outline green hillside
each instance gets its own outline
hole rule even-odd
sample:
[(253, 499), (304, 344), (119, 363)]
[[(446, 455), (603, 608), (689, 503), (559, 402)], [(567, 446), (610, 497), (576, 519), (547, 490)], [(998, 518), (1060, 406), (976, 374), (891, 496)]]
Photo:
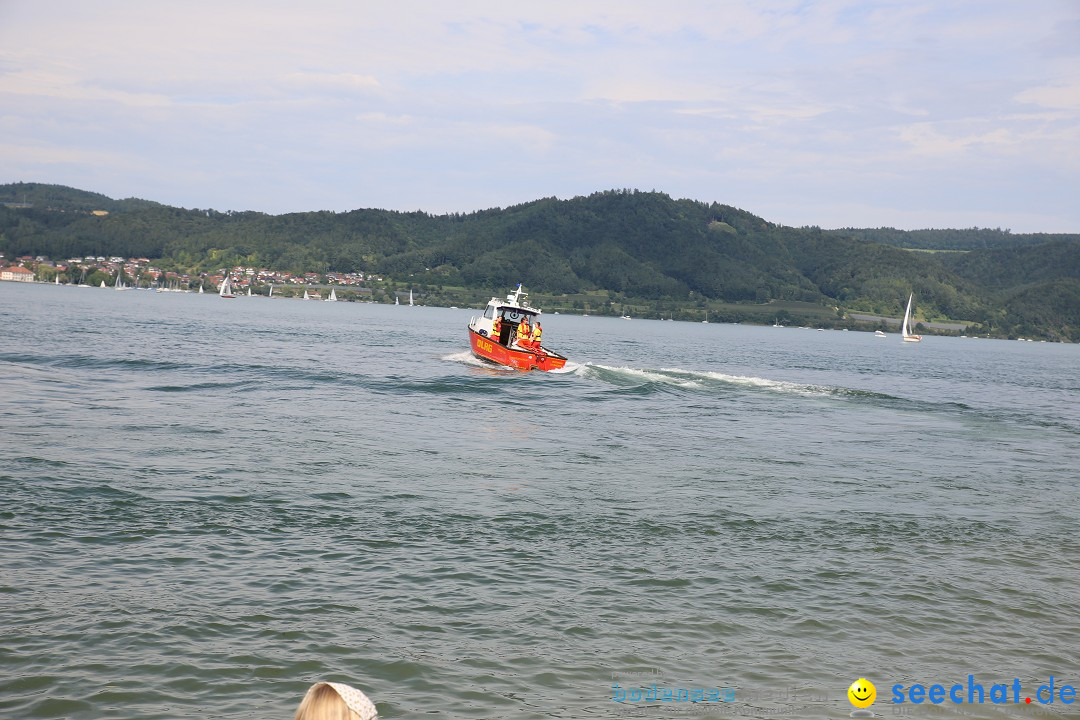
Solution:
[[(167, 268), (211, 272), (238, 264), (294, 272), (364, 272), (428, 287), (433, 296), (448, 302), (471, 301), (521, 282), (554, 307), (589, 308), (595, 313), (633, 310), (639, 314), (696, 319), (708, 308), (717, 320), (766, 320), (783, 306), (785, 318), (842, 326), (846, 310), (897, 317), (909, 292), (916, 293), (919, 319), (976, 323), (971, 332), (1080, 341), (1080, 235), (1023, 235), (981, 229), (906, 232), (887, 228), (836, 230), (783, 227), (731, 206), (670, 198), (662, 193), (618, 190), (565, 200), (547, 198), (509, 208), (440, 216), (369, 209), (338, 213), (322, 211), (274, 216), (261, 213), (176, 208), (142, 200), (119, 200), (61, 186), (23, 183), (0, 186), (0, 248), (8, 257), (41, 255), (56, 259), (97, 255), (151, 258)], [(964, 252), (913, 252), (907, 248)]]

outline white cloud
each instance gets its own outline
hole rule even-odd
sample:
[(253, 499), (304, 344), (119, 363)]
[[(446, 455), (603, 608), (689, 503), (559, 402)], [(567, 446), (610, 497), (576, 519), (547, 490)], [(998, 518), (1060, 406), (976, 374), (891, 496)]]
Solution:
[(5, 143), (0, 145), (0, 157), (4, 157), (4, 162), (13, 168), (31, 168), (38, 165), (93, 165), (114, 167), (121, 166), (129, 169), (135, 165), (128, 154), (114, 151), (91, 148), (75, 147), (67, 147), (60, 145), (26, 145)]
[(306, 72), (292, 72), (283, 76), (282, 80), (287, 85), (299, 88), (313, 88), (342, 91), (365, 90), (377, 89), (381, 87), (380, 83), (374, 76), (343, 72), (334, 73)]
[(356, 116), (356, 120), (364, 123), (401, 126), (404, 125), (412, 125), (416, 119), (409, 115), (391, 115), (384, 112), (367, 112)]
[(1018, 102), (1038, 105), (1042, 107), (1075, 111), (1080, 111), (1080, 77), (1071, 83), (1060, 83), (1030, 88), (1017, 94), (1016, 98)]
[(901, 127), (898, 132), (899, 139), (908, 145), (910, 151), (917, 154), (938, 157), (961, 154), (973, 148), (983, 152), (990, 148), (1000, 149), (1015, 146), (1019, 139), (1007, 129), (998, 127), (980, 132), (973, 132), (968, 128), (955, 128), (933, 123), (917, 123)]
[(81, 80), (73, 75), (67, 75), (48, 69), (21, 71), (0, 75), (0, 94), (41, 96), (60, 100), (80, 102), (109, 102), (131, 107), (164, 107), (171, 104), (171, 100), (163, 94), (144, 92), (131, 92), (100, 87)]

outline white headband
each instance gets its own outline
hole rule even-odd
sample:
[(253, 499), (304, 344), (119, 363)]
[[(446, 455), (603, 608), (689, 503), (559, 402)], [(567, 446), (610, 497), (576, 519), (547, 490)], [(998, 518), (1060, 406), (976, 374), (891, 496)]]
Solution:
[(377, 713), (376, 707), (363, 692), (346, 684), (331, 682), (320, 682), (313, 685), (307, 692), (308, 697), (318, 688), (324, 684), (334, 689), (350, 709), (358, 715), (361, 720), (375, 720)]

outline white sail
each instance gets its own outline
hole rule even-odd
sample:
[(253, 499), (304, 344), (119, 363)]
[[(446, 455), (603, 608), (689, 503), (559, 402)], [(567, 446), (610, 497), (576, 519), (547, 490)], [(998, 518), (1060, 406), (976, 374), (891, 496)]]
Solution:
[(226, 275), (223, 280), (219, 288), (219, 295), (222, 297), (227, 297), (232, 296), (231, 285), (231, 281), (230, 276)]
[(409, 301), (409, 306), (413, 306), (414, 305), (413, 298), (413, 293), (411, 289), (410, 288)]
[(100, 286), (102, 288), (106, 288), (106, 284), (104, 280), (102, 280)]
[(247, 289), (247, 296), (250, 297), (251, 297), (252, 293), (251, 291), (251, 287), (249, 286)]
[(273, 286), (271, 283), (269, 290), (269, 292), (268, 297), (272, 297), (273, 291)]
[(329, 302), (337, 302), (336, 292), (336, 288), (332, 288), (329, 296), (326, 301)]
[(395, 300), (394, 304), (397, 305), (399, 305), (399, 300), (395, 293)]
[(200, 283), (199, 290), (199, 294), (203, 294), (204, 292), (203, 286)]
[(309, 293), (308, 293), (307, 289), (304, 290), (303, 299), (306, 300), (310, 299)]
[(913, 292), (909, 297), (902, 325), (902, 338), (904, 342), (917, 342), (921, 341), (921, 336), (912, 333), (910, 324), (911, 320), (911, 311), (913, 299)]

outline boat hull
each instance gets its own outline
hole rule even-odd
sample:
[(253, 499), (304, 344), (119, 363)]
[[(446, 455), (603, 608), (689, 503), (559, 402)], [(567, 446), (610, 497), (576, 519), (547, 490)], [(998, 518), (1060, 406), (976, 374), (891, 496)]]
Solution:
[(567, 362), (567, 358), (549, 350), (540, 353), (514, 348), (509, 348), (488, 338), (469, 328), (469, 336), (471, 348), (474, 356), (486, 361), (524, 371), (538, 370), (547, 371), (562, 369)]

